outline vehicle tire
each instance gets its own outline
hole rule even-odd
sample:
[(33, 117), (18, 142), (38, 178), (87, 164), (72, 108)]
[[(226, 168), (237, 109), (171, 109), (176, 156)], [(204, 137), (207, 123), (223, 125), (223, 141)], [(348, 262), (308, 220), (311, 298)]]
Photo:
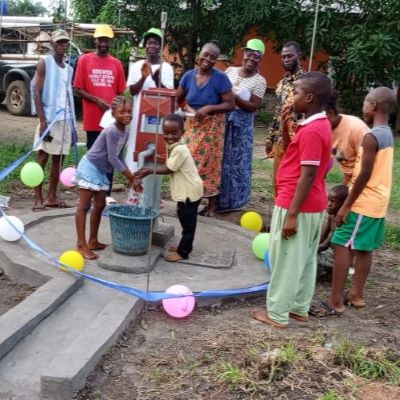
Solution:
[(6, 106), (9, 112), (14, 115), (29, 115), (31, 110), (30, 90), (25, 82), (21, 80), (17, 80), (10, 82), (6, 90), (6, 95), (5, 100)]

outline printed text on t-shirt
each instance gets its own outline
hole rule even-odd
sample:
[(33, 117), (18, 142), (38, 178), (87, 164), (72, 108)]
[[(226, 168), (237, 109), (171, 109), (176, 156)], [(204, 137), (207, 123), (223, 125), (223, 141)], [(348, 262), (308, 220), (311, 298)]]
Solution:
[(88, 75), (90, 76), (89, 77), (93, 85), (93, 86), (100, 87), (112, 87), (114, 83), (115, 78), (112, 70), (104, 69), (92, 69), (92, 73)]

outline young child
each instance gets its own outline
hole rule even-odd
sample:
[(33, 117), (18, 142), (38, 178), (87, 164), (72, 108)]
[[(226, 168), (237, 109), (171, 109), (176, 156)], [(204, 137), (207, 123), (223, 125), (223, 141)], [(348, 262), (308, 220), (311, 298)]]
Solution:
[[(113, 99), (111, 107), (115, 122), (107, 127), (102, 131), (94, 144), (88, 152), (84, 155), (79, 164), (75, 176), (74, 181), (79, 187), (79, 202), (76, 215), (77, 249), (86, 259), (91, 260), (97, 259), (99, 257), (92, 251), (105, 249), (106, 245), (98, 241), (98, 232), (102, 213), (106, 204), (106, 194), (111, 182), (107, 178), (106, 174), (114, 169), (119, 170), (128, 180), (133, 181), (133, 175), (127, 167), (123, 160), (123, 149), (127, 140), (126, 128), (132, 118), (132, 103), (131, 99), (123, 96), (118, 96)], [(90, 218), (90, 230), (89, 239), (87, 242), (85, 236), (86, 218), (91, 205), (93, 199), (93, 205)]]
[(267, 310), (254, 310), (251, 314), (253, 318), (280, 329), (287, 329), (289, 317), (301, 321), (307, 321), (309, 307), (314, 291), (317, 266), (317, 253), (324, 213), (327, 203), (327, 197), (324, 179), (329, 167), (330, 159), (332, 135), (331, 127), (324, 111), (325, 102), (331, 91), (331, 82), (327, 76), (319, 72), (308, 72), (295, 82), (294, 95), (294, 108), (297, 113), (304, 113), (305, 119), (299, 123), (295, 135), (289, 145), (281, 162), (277, 175), (277, 194), (271, 224), (270, 240), (271, 278), (267, 295)]
[(388, 124), (389, 114), (395, 103), (395, 95), (388, 87), (379, 87), (370, 91), (364, 100), (363, 109), (363, 116), (366, 123), (373, 128), (365, 136), (358, 155), (351, 183), (349, 195), (337, 214), (336, 221), (338, 227), (335, 231), (332, 240), (334, 251), (334, 263), (331, 293), (327, 301), (314, 305), (310, 311), (317, 316), (321, 317), (342, 315), (345, 310), (344, 301), (344, 289), (351, 257), (351, 251), (355, 251), (355, 272), (352, 285), (347, 295), (347, 299), (350, 304), (358, 308), (365, 307), (363, 291), (372, 263), (372, 252), (381, 246), (384, 240), (384, 219), (388, 206), (392, 182), (392, 171), (394, 144), (392, 132)]
[(330, 190), (328, 194), (328, 205), (326, 210), (328, 215), (328, 217), (322, 229), (318, 251), (317, 261), (318, 273), (319, 274), (323, 273), (326, 268), (332, 269), (333, 263), (333, 253), (331, 247), (331, 240), (336, 227), (336, 217), (337, 213), (343, 204), (348, 194), (348, 187), (345, 185), (337, 185)]
[(150, 174), (154, 173), (162, 175), (167, 174), (171, 174), (170, 186), (171, 196), (173, 200), (177, 202), (177, 213), (182, 229), (182, 236), (178, 246), (171, 247), (169, 253), (165, 259), (171, 262), (175, 262), (183, 259), (187, 259), (193, 248), (193, 244), (197, 221), (197, 214), (200, 201), (203, 195), (203, 183), (199, 175), (193, 159), (187, 146), (181, 139), (184, 132), (184, 122), (181, 116), (174, 114), (170, 114), (164, 119), (162, 128), (165, 142), (166, 142), (168, 154), (166, 165), (156, 169), (144, 168), (135, 173), (135, 179), (140, 179)]

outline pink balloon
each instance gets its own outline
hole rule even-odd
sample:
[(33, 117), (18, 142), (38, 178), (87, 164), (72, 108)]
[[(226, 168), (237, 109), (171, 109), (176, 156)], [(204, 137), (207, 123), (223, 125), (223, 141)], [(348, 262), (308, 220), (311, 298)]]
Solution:
[(74, 167), (67, 167), (62, 171), (60, 175), (60, 179), (61, 183), (67, 187), (72, 187), (75, 185), (72, 181), (73, 178), (76, 172), (76, 168)]
[(169, 287), (166, 291), (166, 293), (181, 295), (187, 295), (186, 297), (163, 299), (162, 304), (165, 311), (171, 316), (177, 318), (182, 318), (190, 315), (194, 308), (195, 304), (195, 297), (190, 289), (182, 285), (177, 284)]

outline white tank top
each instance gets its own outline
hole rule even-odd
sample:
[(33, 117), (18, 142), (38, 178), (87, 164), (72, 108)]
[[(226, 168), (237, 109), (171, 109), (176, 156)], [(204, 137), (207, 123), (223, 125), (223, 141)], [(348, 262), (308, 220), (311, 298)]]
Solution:
[(70, 115), (70, 107), (68, 103), (67, 84), (68, 86), (68, 70), (67, 66), (61, 67), (57, 65), (58, 70), (60, 75), (60, 83), (59, 81), (60, 89), (57, 99), (57, 106), (56, 108), (58, 112), (61, 109), (66, 109), (66, 115), (63, 111), (57, 115), (57, 120), (61, 120), (68, 119)]

